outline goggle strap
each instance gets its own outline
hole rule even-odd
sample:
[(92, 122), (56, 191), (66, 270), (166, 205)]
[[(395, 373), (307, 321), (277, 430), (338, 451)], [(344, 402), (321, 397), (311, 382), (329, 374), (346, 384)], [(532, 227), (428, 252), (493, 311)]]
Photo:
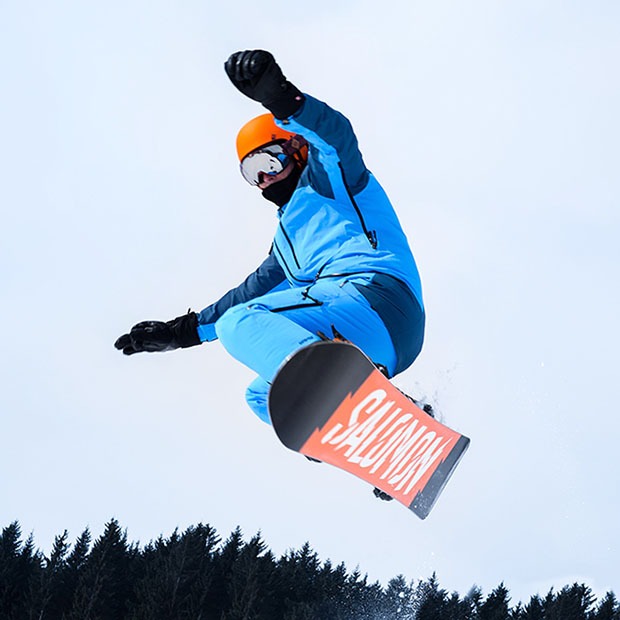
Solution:
[(296, 134), (288, 140), (281, 146), (283, 150), (286, 155), (291, 156), (298, 152), (302, 148), (308, 144), (306, 140), (300, 135)]

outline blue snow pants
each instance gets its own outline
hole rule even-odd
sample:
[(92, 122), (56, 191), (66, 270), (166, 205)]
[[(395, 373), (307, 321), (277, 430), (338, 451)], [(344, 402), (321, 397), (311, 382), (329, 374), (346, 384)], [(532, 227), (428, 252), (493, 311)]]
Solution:
[(392, 376), (397, 363), (397, 355), (388, 330), (379, 315), (360, 291), (360, 287), (368, 284), (373, 274), (321, 279), (309, 287), (296, 288), (270, 293), (244, 304), (229, 308), (215, 324), (216, 334), (223, 345), (230, 354), (259, 375), (246, 390), (246, 399), (250, 407), (262, 421), (270, 423), (267, 398), (270, 384), (279, 368), (288, 356), (298, 349), (320, 339), (318, 331), (332, 337), (332, 326), (345, 338), (360, 347), (373, 362), (384, 365)]

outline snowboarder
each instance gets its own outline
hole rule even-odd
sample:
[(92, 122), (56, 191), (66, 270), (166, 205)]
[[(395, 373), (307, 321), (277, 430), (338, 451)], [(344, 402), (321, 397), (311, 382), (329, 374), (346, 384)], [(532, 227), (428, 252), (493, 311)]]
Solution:
[(419, 275), (410, 247), (387, 195), (363, 161), (353, 129), (345, 116), (300, 90), (286, 79), (271, 53), (260, 49), (233, 53), (225, 63), (225, 71), (235, 87), (246, 96), (262, 104), (269, 112), (243, 125), (236, 140), (243, 179), (261, 190), (263, 197), (277, 206), (278, 225), (269, 256), (244, 282), (198, 313), (191, 312), (167, 322), (148, 321), (137, 324), (114, 344), (127, 355), (145, 351), (168, 351), (219, 339), (229, 353), (258, 374), (246, 391), (247, 403), (260, 418), (269, 424), (267, 398), (270, 382), (285, 359), (302, 346), (337, 334), (357, 345), (391, 377), (411, 366), (422, 348), (425, 318)]

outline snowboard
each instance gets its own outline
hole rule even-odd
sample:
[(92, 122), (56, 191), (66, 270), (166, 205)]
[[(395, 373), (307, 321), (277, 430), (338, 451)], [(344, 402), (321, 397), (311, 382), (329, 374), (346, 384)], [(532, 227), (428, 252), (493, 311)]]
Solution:
[(321, 341), (297, 350), (281, 367), (273, 380), (269, 395), (269, 408), (272, 425), (279, 440), (290, 449), (353, 474), (405, 505), (421, 519), (426, 518), (468, 447), (470, 440), (436, 420), (390, 382), (360, 349), (347, 342)]

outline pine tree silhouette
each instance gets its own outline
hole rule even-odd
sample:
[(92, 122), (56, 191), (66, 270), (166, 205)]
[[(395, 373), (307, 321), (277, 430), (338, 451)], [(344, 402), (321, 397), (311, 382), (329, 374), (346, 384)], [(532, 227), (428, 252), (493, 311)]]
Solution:
[(14, 522), (2, 530), (0, 537), (0, 618), (8, 620), (20, 620), (29, 616), (32, 603), (42, 569), (42, 556), (35, 550), (32, 535), (23, 544), (21, 540), (21, 530), (18, 522)]
[(276, 559), (259, 532), (245, 543), (239, 527), (222, 543), (212, 526), (199, 524), (180, 534), (176, 529), (168, 539), (161, 536), (140, 550), (137, 545), (128, 543), (126, 534), (114, 518), (91, 547), (91, 534), (86, 528), (71, 549), (66, 531), (55, 538), (49, 557), (44, 557), (35, 547), (32, 535), (22, 543), (20, 525), (15, 521), (0, 532), (0, 620), (367, 620), (620, 620), (620, 605), (614, 593), (609, 591), (598, 603), (589, 586), (575, 583), (556, 592), (552, 588), (544, 598), (534, 594), (527, 603), (518, 603), (511, 608), (509, 591), (502, 582), (485, 599), (479, 587), (474, 586), (462, 600), (457, 592), (449, 594), (440, 585), (436, 574), (414, 585), (402, 575), (395, 576), (384, 588), (377, 582), (371, 583), (357, 568), (350, 574), (342, 562), (335, 567), (328, 559), (322, 563), (307, 541), (300, 550), (290, 550)]
[[(74, 604), (68, 618), (79, 620), (117, 620), (123, 617), (132, 601), (133, 592), (132, 581), (132, 561), (137, 554), (137, 549), (128, 545), (126, 533), (122, 531), (117, 521), (113, 518), (105, 527), (104, 533), (95, 542), (81, 569), (74, 597)], [(74, 560), (81, 560), (77, 553)]]
[(478, 612), (478, 616), (479, 620), (510, 620), (510, 605), (509, 607), (510, 598), (508, 589), (502, 583), (494, 589), (480, 606)]
[(574, 584), (563, 588), (554, 596), (551, 591), (545, 600), (544, 607), (544, 620), (587, 620), (588, 614), (592, 608), (594, 601), (591, 589), (583, 584), (578, 584)]
[(612, 592), (607, 592), (604, 598), (600, 602), (592, 616), (592, 620), (620, 620), (620, 605), (614, 593)]
[(67, 603), (73, 598), (73, 592), (69, 583), (69, 567), (67, 558), (70, 546), (68, 542), (68, 533), (65, 529), (62, 535), (56, 537), (49, 557), (45, 560), (36, 597), (33, 606), (33, 617), (42, 620), (60, 620), (67, 610)]
[(537, 595), (533, 595), (528, 604), (524, 606), (515, 620), (544, 620), (544, 609), (543, 600)]
[(253, 620), (259, 617), (264, 606), (265, 597), (269, 594), (271, 580), (275, 566), (275, 560), (271, 554), (264, 555), (267, 546), (263, 541), (260, 534), (257, 534), (246, 544), (240, 550), (233, 563), (228, 584), (228, 592), (230, 603), (230, 609), (225, 616), (225, 620)]
[(173, 618), (198, 618), (205, 608), (207, 599), (211, 591), (214, 567), (214, 559), (219, 538), (212, 526), (200, 524), (189, 528), (181, 536), (176, 529), (168, 540), (160, 538), (145, 547), (139, 559), (141, 566), (135, 588), (136, 598), (134, 615), (137, 620), (145, 620)]
[(416, 590), (417, 604), (417, 612), (415, 620), (444, 620), (447, 610), (447, 592), (439, 587), (439, 583), (436, 574), (434, 573), (427, 581), (419, 583)]
[(385, 618), (397, 618), (400, 620), (414, 620), (415, 609), (414, 594), (414, 588), (401, 574), (390, 580), (384, 593), (384, 599), (382, 612)]

